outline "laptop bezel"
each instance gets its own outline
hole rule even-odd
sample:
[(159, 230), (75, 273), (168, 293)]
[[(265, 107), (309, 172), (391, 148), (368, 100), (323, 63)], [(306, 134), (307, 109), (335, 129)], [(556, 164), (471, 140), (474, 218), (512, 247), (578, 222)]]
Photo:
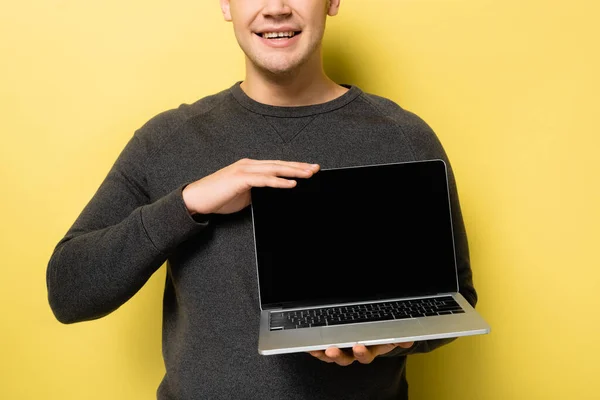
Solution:
[(336, 299), (332, 298), (307, 300), (288, 302), (263, 303), (262, 299), (257, 246), (255, 223), (255, 209), (251, 201), (251, 213), (254, 244), (255, 261), (257, 278), (257, 284), (259, 304), (261, 311), (269, 311), (293, 309), (304, 309), (351, 304), (372, 303), (408, 299), (413, 299), (453, 295), (459, 292), (459, 284), (456, 251), (456, 247), (454, 233), (454, 222), (452, 216), (452, 207), (449, 184), (448, 173), (448, 168), (445, 160), (438, 158), (432, 159), (401, 162), (382, 163), (342, 167), (335, 167), (322, 169), (321, 171), (343, 170), (350, 169), (391, 165), (439, 162), (444, 166), (445, 184), (445, 191), (448, 198), (448, 211), (452, 243), (452, 249), (455, 283), (455, 291), (450, 291), (423, 293), (418, 295), (402, 296), (388, 296), (382, 297), (364, 298), (359, 301), (343, 298)]

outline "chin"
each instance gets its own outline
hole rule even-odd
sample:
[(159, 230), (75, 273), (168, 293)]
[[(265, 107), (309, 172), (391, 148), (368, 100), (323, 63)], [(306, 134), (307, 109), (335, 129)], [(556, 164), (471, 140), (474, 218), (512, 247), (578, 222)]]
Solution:
[(253, 64), (255, 69), (269, 74), (278, 75), (287, 75), (291, 74), (304, 64), (307, 60), (307, 57), (301, 54), (258, 54), (246, 53), (247, 57), (247, 61), (249, 61)]
[(290, 62), (288, 59), (284, 62), (264, 62), (257, 65), (262, 71), (275, 75), (279, 75), (284, 76), (293, 74), (296, 71), (302, 66), (303, 62)]
[(273, 66), (263, 66), (261, 69), (265, 72), (266, 72), (272, 75), (283, 76), (288, 76), (293, 74), (293, 72), (298, 68), (292, 67), (287, 67), (281, 66), (277, 67)]

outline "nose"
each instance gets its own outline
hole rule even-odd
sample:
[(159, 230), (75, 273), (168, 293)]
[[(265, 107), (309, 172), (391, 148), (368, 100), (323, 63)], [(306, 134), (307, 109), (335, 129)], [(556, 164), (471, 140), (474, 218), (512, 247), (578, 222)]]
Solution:
[(265, 0), (265, 5), (262, 12), (263, 16), (268, 17), (273, 17), (278, 18), (285, 17), (289, 16), (292, 12), (287, 0)]

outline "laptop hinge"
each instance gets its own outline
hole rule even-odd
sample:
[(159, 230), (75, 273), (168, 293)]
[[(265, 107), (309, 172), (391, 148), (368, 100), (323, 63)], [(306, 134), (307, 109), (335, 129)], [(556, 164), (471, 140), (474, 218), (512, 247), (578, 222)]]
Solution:
[(275, 311), (282, 310), (284, 309), (282, 305), (278, 304), (280, 305), (276, 305), (262, 306), (261, 309), (263, 311)]

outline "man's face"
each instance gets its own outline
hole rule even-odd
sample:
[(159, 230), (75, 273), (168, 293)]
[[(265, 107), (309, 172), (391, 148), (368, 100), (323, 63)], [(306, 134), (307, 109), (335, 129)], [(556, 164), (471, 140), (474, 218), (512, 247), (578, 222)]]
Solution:
[(235, 35), (240, 46), (250, 61), (258, 68), (276, 74), (282, 74), (292, 71), (302, 65), (319, 51), (325, 28), (327, 15), (336, 15), (339, 7), (339, 0), (220, 0), (223, 13), (226, 20), (233, 23)]

